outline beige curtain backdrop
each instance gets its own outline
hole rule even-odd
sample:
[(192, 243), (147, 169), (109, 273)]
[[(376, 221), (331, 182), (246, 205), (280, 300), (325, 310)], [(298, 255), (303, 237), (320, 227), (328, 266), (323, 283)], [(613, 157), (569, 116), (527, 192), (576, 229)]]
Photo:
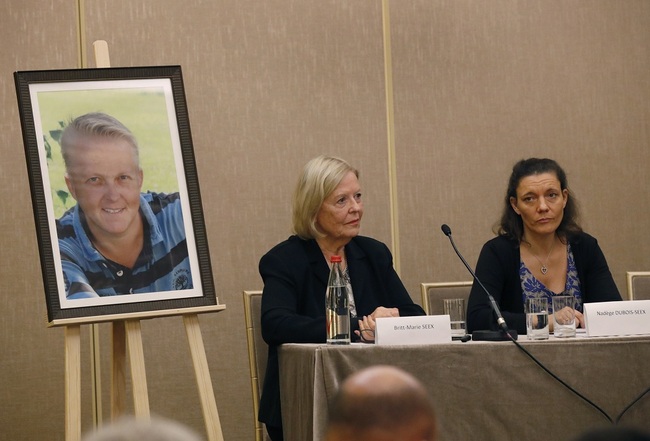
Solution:
[[(625, 270), (650, 270), (649, 200), (650, 127), (650, 2), (639, 0), (390, 0), (223, 0), (178, 2), (170, 0), (5, 1), (0, 21), (0, 181), (0, 224), (2, 251), (0, 259), (0, 432), (5, 439), (64, 439), (63, 329), (46, 327), (43, 284), (12, 72), (19, 70), (93, 67), (91, 42), (107, 40), (113, 67), (182, 64), (214, 274), (219, 298), (228, 310), (199, 317), (226, 440), (252, 440), (253, 418), (241, 291), (263, 287), (256, 267), (261, 254), (290, 234), (290, 198), (299, 169), (309, 158), (322, 153), (341, 155), (360, 168), (366, 209), (362, 233), (380, 239), (393, 248), (401, 275), (414, 300), (419, 301), (419, 283), (469, 279), (439, 228), (447, 222), (467, 260), (473, 265), (500, 212), (507, 177), (513, 162), (528, 156), (553, 156), (567, 169), (572, 193), (580, 199), (585, 229), (599, 239), (620, 290), (625, 290)], [(184, 329), (179, 317), (143, 321), (143, 339), (152, 412), (204, 430)], [(83, 430), (92, 428), (87, 325), (83, 329)], [(104, 380), (104, 420), (108, 420), (108, 324), (100, 325)]]

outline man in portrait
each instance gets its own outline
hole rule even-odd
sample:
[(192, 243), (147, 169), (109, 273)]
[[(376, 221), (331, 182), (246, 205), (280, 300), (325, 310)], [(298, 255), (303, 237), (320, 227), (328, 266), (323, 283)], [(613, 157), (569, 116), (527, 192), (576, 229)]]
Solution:
[(180, 197), (178, 192), (167, 194), (142, 191), (144, 174), (140, 164), (138, 143), (131, 131), (115, 118), (104, 113), (87, 113), (71, 121), (63, 131), (60, 141), (65, 170), (65, 182), (70, 194), (76, 201), (76, 205), (66, 211), (56, 222), (63, 274), (67, 299), (73, 299), (191, 289), (193, 285)]

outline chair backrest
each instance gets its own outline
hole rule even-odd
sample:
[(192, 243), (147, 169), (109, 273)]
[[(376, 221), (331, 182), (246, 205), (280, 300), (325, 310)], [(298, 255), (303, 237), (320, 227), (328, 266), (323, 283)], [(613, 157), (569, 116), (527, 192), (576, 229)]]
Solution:
[(459, 282), (421, 283), (421, 287), (422, 307), (428, 315), (443, 315), (443, 299), (460, 298), (465, 299), (466, 308), (472, 284), (472, 281), (463, 281)]
[(255, 440), (258, 441), (269, 439), (264, 428), (264, 424), (258, 421), (259, 402), (266, 369), (268, 353), (268, 346), (262, 338), (261, 327), (261, 309), (262, 291), (243, 291), (244, 309), (248, 350), (252, 390), (255, 431)]
[(650, 300), (650, 271), (645, 271), (641, 272), (626, 272), (627, 280), (627, 288), (628, 300)]

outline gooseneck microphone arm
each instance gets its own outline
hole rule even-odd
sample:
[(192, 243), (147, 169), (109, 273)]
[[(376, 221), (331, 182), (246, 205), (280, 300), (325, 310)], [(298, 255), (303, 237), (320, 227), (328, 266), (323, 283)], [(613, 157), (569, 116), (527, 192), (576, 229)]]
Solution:
[(500, 310), (493, 297), (477, 277), (471, 268), (458, 250), (451, 235), (451, 228), (444, 223), (441, 227), (443, 232), (449, 239), (456, 253), (475, 280), (485, 292), (490, 300), (491, 305), (498, 318), (498, 322), (505, 335), (527, 356), (536, 364), (547, 373), (565, 387), (599, 412), (611, 423), (616, 424), (632, 405), (641, 399), (645, 394), (650, 393), (650, 389), (645, 391), (640, 395), (625, 408), (618, 417), (614, 420), (601, 408), (552, 372), (538, 360), (526, 349), (515, 340), (508, 330), (506, 323), (501, 314)]
[(502, 315), (498, 306), (494, 298), (487, 289), (478, 278), (470, 266), (464, 258), (457, 248), (453, 239), (450, 227), (446, 224), (443, 224), (441, 227), (443, 233), (448, 237), (453, 248), (455, 252), (472, 276), (473, 278), (480, 286), (487, 295), (490, 302), (491, 306), (497, 317), (497, 322), (500, 328), (507, 334), (508, 332), (508, 327), (505, 320)]

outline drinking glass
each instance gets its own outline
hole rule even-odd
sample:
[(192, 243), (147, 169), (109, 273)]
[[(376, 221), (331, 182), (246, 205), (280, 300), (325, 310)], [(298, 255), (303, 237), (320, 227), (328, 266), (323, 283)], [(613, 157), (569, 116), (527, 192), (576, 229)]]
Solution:
[(547, 297), (538, 297), (526, 298), (525, 305), (527, 336), (528, 340), (544, 340), (549, 339), (548, 301)]
[(561, 295), (552, 297), (554, 328), (554, 336), (560, 338), (575, 337), (576, 333), (575, 312), (575, 299), (573, 295)]
[(457, 336), (464, 336), (466, 333), (465, 302), (464, 298), (455, 298), (451, 299), (443, 299), (443, 313), (450, 316), (451, 328), (452, 337)]

